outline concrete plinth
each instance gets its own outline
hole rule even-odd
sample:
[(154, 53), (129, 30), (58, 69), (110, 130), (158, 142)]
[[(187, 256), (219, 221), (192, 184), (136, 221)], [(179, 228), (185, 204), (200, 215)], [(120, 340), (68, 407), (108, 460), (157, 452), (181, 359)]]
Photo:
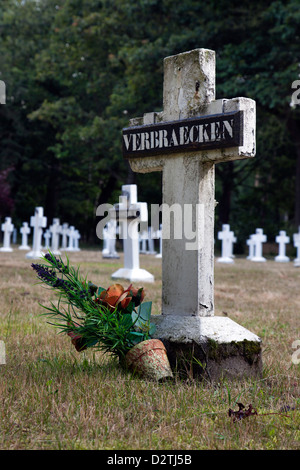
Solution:
[(131, 269), (123, 268), (121, 268), (114, 273), (110, 276), (114, 279), (125, 279), (134, 282), (154, 282), (154, 276), (150, 273), (144, 269), (139, 268)]
[(154, 336), (162, 340), (165, 345), (172, 369), (182, 376), (197, 376), (212, 381), (217, 381), (226, 378), (261, 377), (262, 372), (261, 341), (259, 337), (233, 321), (227, 317), (212, 317), (165, 315), (152, 315), (151, 320), (157, 328)]

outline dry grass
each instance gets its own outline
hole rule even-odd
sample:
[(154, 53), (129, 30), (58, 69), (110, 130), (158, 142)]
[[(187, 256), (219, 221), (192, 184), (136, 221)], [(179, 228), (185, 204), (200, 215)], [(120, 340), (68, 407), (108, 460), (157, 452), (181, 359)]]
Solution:
[[(180, 381), (177, 377), (174, 383), (159, 384), (137, 379), (119, 369), (118, 364), (108, 356), (90, 351), (79, 354), (72, 347), (68, 338), (60, 335), (41, 318), (38, 302), (44, 303), (54, 294), (35, 284), (35, 276), (23, 252), (15, 251), (11, 254), (1, 253), (0, 339), (6, 341), (6, 365), (0, 365), (0, 449), (146, 449), (159, 450), (240, 449), (299, 449), (300, 397), (299, 365), (292, 363), (293, 341), (299, 339), (300, 270), (290, 264), (280, 265), (271, 260), (264, 264), (256, 264), (243, 259), (236, 259), (234, 266), (215, 264), (215, 299), (216, 315), (226, 315), (260, 336), (263, 341), (263, 357), (264, 371), (262, 379), (212, 384), (196, 380)], [(122, 260), (102, 260), (100, 251), (83, 251), (69, 255), (71, 264), (80, 264), (82, 274), (88, 273), (91, 280), (100, 285), (107, 286), (111, 283), (110, 275), (122, 264)], [(156, 283), (147, 285), (147, 298), (153, 300), (153, 313), (160, 312), (161, 279), (161, 261), (145, 254), (141, 259), (141, 266), (155, 275)], [(258, 410), (258, 415), (233, 423), (228, 414), (229, 407), (236, 409), (236, 401), (252, 405)], [(280, 409), (287, 406), (294, 408), (283, 414)]]

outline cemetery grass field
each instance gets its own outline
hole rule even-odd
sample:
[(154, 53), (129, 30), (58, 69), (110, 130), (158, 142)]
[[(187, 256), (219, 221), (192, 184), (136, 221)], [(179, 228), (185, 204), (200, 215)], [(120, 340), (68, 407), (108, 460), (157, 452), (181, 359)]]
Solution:
[[(253, 449), (262, 450), (297, 450), (300, 446), (300, 363), (299, 343), (293, 350), (293, 342), (300, 339), (299, 319), (300, 301), (300, 268), (295, 268), (292, 262), (285, 264), (276, 263), (271, 258), (265, 263), (254, 263), (242, 258), (236, 258), (233, 265), (215, 264), (215, 315), (226, 315), (262, 338), (263, 344), (263, 377), (256, 379), (247, 379), (235, 382), (226, 380), (213, 384), (206, 380), (201, 382), (191, 376), (186, 380), (180, 380), (176, 374), (174, 382), (156, 383), (135, 378), (121, 370), (112, 358), (90, 350), (78, 354), (71, 344), (70, 338), (61, 335), (40, 316), (42, 310), (39, 304), (55, 299), (54, 293), (36, 284), (35, 275), (24, 253), (15, 249), (13, 253), (1, 253), (0, 275), (0, 339), (5, 342), (6, 364), (0, 365), (0, 449), (5, 450), (104, 450), (220, 450)], [(80, 265), (80, 272), (98, 285), (106, 287), (113, 283), (109, 276), (123, 264), (122, 254), (120, 260), (102, 260), (101, 251), (83, 250), (69, 255), (71, 265)], [(155, 283), (145, 285), (148, 300), (153, 300), (153, 313), (160, 313), (161, 279), (161, 260), (149, 255), (140, 255), (140, 265), (155, 275)], [(235, 422), (228, 415), (228, 409), (238, 410), (237, 403), (254, 406), (258, 414)]]

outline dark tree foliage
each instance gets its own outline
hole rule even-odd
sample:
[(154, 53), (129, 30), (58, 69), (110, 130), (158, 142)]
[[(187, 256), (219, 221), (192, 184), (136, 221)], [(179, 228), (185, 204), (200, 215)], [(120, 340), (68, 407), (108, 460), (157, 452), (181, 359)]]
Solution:
[(217, 60), (217, 98), (250, 97), (257, 102), (257, 153), (255, 159), (216, 164), (216, 230), (220, 229), (222, 223), (230, 223), (239, 239), (243, 241), (257, 226), (263, 226), (270, 240), (280, 229), (295, 230), (300, 224), (300, 159), (299, 104), (291, 108), (292, 82), (299, 78), (299, 37), (300, 13), (298, 0), (245, 2), (235, 0), (200, 2), (196, 0), (55, 0), (2, 0), (0, 15), (0, 78), (7, 84), (7, 103), (0, 106), (0, 170), (14, 167), (8, 177), (13, 205), (9, 206), (16, 225), (30, 218), (36, 205), (42, 205), (49, 220), (58, 217), (76, 226), (86, 241), (96, 241), (96, 208), (100, 203), (117, 203), (122, 184), (137, 182), (140, 201), (161, 203), (161, 173), (142, 175), (133, 173), (123, 159), (121, 149), (121, 131), (131, 117), (162, 109), (163, 57), (200, 47), (216, 50)]

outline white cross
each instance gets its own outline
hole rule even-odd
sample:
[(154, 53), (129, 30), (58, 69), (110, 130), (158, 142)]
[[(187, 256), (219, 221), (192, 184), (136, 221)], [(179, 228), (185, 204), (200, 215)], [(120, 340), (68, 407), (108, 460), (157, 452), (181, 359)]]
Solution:
[(140, 253), (142, 254), (146, 254), (147, 252), (147, 246), (148, 232), (145, 230), (143, 230), (140, 234), (139, 240), (140, 242)]
[(218, 258), (218, 262), (228, 263), (232, 263), (234, 262), (232, 258), (233, 254), (232, 255), (233, 251), (232, 247), (234, 242), (236, 242), (236, 238), (234, 235), (233, 231), (230, 231), (230, 226), (227, 224), (223, 224), (222, 227), (222, 231), (218, 233), (218, 239), (222, 240), (222, 251), (221, 258)]
[(51, 239), (51, 234), (49, 229), (48, 229), (43, 233), (43, 237), (45, 241), (44, 244), (44, 248), (47, 250), (49, 250), (51, 245), (50, 241)]
[(75, 227), (71, 225), (67, 231), (68, 241), (68, 246), (66, 247), (66, 251), (74, 251), (74, 245)]
[(245, 258), (250, 260), (254, 257), (255, 251), (255, 246), (254, 237), (253, 239), (254, 235), (253, 233), (246, 242), (249, 248), (249, 252), (247, 258)]
[[(226, 161), (253, 157), (255, 153), (255, 102), (249, 98), (215, 99), (215, 52), (211, 50), (197, 49), (164, 59), (163, 111), (148, 113), (141, 118), (132, 119), (128, 129), (123, 129), (123, 153), (128, 160), (133, 171), (143, 173), (162, 170), (163, 191), (162, 229), (163, 233), (162, 282), (162, 315), (153, 315), (158, 328), (155, 334), (166, 341), (173, 348), (180, 343), (190, 344), (201, 343), (202, 339), (210, 337), (219, 341), (233, 341), (237, 338), (247, 338), (251, 341), (260, 341), (257, 336), (240, 327), (228, 318), (214, 317), (214, 240), (215, 178), (214, 168), (216, 163)], [(181, 237), (174, 233), (174, 222), (166, 223), (166, 209), (170, 210), (174, 205), (180, 206), (182, 218), (186, 223)], [(227, 112), (244, 118), (235, 125), (233, 116)], [(240, 127), (241, 133), (233, 144), (231, 140)], [(193, 217), (184, 217), (192, 209)], [(170, 238), (166, 240), (166, 235), (171, 227)], [(189, 221), (191, 227), (185, 227)], [(230, 141), (230, 146), (224, 147)]]
[(24, 250), (30, 250), (30, 248), (28, 244), (28, 235), (30, 234), (31, 230), (29, 226), (28, 227), (28, 222), (23, 222), (23, 224), (21, 228), (20, 227), (20, 232), (22, 235), (22, 242), (20, 246), (19, 245), (19, 249)]
[(80, 251), (79, 244), (79, 240), (81, 237), (80, 233), (79, 233), (78, 229), (75, 229), (74, 238), (73, 236), (74, 240), (74, 251)]
[(0, 251), (3, 252), (12, 252), (13, 250), (10, 246), (10, 240), (14, 229), (14, 225), (12, 224), (11, 219), (10, 217), (6, 217), (5, 220), (6, 221), (2, 224), (1, 228), (4, 233), (3, 240), (3, 247), (0, 248)]
[(62, 226), (61, 233), (62, 237), (61, 246), (61, 250), (65, 250), (67, 247), (67, 239), (68, 235), (69, 227), (68, 223), (63, 223)]
[(26, 254), (26, 258), (34, 259), (35, 258), (40, 258), (43, 254), (41, 250), (41, 242), (43, 230), (42, 229), (46, 227), (47, 223), (47, 218), (43, 214), (43, 207), (35, 207), (35, 215), (30, 217), (30, 226), (33, 227), (33, 246), (30, 252)]
[(111, 219), (107, 222), (106, 226), (103, 229), (103, 247), (102, 254), (103, 258), (114, 258), (118, 259), (120, 257), (119, 256), (116, 250), (116, 242), (117, 226), (117, 222), (115, 219)]
[(60, 255), (61, 253), (59, 250), (59, 237), (61, 233), (62, 227), (60, 224), (60, 220), (58, 218), (54, 218), (52, 224), (49, 228), (49, 230), (51, 234), (51, 252), (55, 255)]
[(156, 254), (156, 252), (154, 248), (154, 239), (153, 234), (154, 232), (152, 227), (149, 227), (148, 230), (148, 235), (147, 239), (148, 245), (148, 249), (147, 254)]
[(296, 248), (297, 252), (296, 257), (294, 260), (294, 266), (299, 267), (300, 265), (300, 227), (298, 227), (298, 233), (293, 234), (293, 239), (294, 247)]
[(122, 195), (120, 198), (120, 203), (115, 205), (115, 207), (111, 212), (111, 218), (119, 217), (120, 234), (120, 238), (123, 238), (124, 258), (124, 267), (117, 270), (112, 276), (113, 279), (127, 279), (131, 281), (153, 282), (155, 277), (146, 270), (140, 268), (139, 257), (139, 238), (138, 227), (140, 223), (148, 222), (148, 214), (147, 203), (137, 202), (137, 185), (124, 185), (122, 188)]
[(267, 259), (262, 256), (263, 247), (262, 249), (262, 244), (266, 242), (267, 238), (265, 234), (263, 234), (263, 229), (261, 228), (257, 228), (255, 234), (252, 235), (252, 237), (254, 245), (254, 255), (251, 259), (251, 261), (258, 262), (265, 262), (266, 260)]
[(278, 236), (276, 236), (276, 243), (280, 244), (279, 245), (279, 252), (275, 259), (276, 262), (289, 262), (289, 258), (290, 257), (286, 256), (286, 246), (290, 241), (290, 236), (289, 238), (286, 234), (286, 231), (280, 231)]

